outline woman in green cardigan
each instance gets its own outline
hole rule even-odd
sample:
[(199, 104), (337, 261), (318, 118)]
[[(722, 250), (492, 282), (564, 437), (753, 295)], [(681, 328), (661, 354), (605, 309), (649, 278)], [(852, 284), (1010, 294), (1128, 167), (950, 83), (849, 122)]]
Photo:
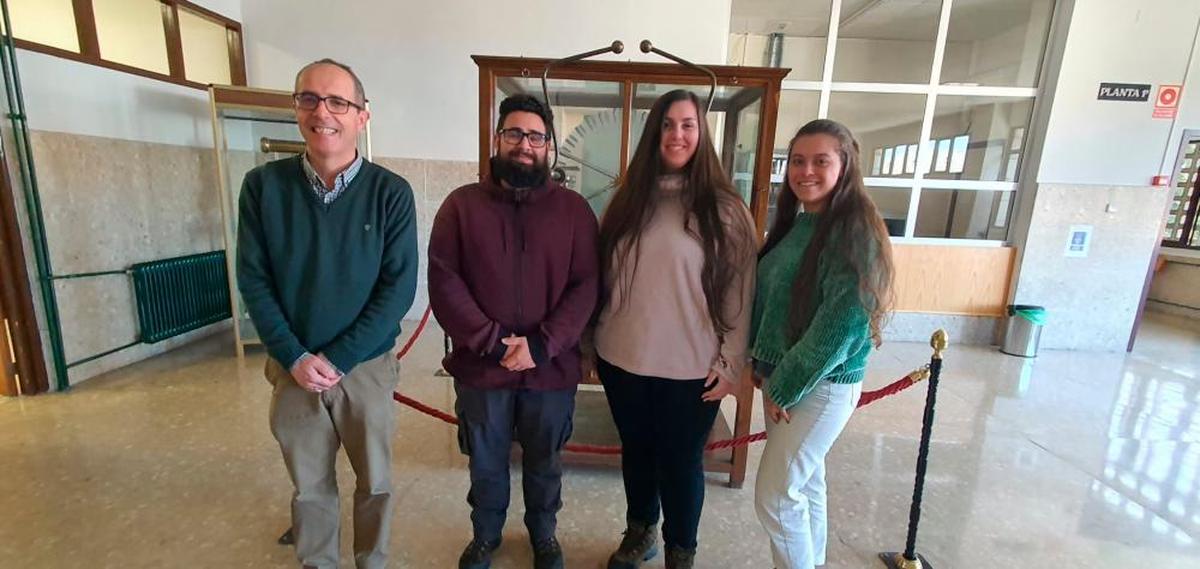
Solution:
[(762, 388), (768, 435), (756, 481), (756, 508), (770, 539), (776, 569), (809, 569), (826, 562), (826, 510), (825, 457), (857, 405), (869, 352), (881, 342), (881, 327), (890, 305), (893, 271), (890, 243), (884, 223), (865, 188), (859, 162), (859, 147), (848, 128), (832, 120), (815, 120), (803, 126), (790, 142), (786, 180), (789, 191), (780, 193), (776, 218), (758, 260), (757, 293), (751, 331), (755, 383)]

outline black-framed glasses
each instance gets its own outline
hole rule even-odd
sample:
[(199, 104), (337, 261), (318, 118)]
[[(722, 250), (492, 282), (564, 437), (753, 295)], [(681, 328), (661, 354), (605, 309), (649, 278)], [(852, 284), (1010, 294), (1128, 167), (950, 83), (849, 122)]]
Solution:
[(293, 98), (296, 108), (307, 111), (314, 111), (323, 101), (329, 113), (336, 114), (346, 114), (352, 106), (360, 111), (364, 110), (363, 106), (336, 96), (330, 96), (322, 97), (313, 93), (307, 92), (293, 93)]
[(502, 129), (498, 131), (503, 141), (511, 145), (519, 145), (523, 139), (527, 139), (531, 148), (539, 148), (544, 147), (550, 137), (545, 133), (534, 131), (527, 132), (515, 127), (513, 128)]

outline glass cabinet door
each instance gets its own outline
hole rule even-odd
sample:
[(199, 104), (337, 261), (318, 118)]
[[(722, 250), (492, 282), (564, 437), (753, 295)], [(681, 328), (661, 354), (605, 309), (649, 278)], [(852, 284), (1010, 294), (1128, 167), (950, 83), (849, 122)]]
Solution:
[[(635, 151), (644, 130), (650, 109), (659, 96), (675, 89), (687, 89), (695, 92), (704, 105), (710, 89), (705, 85), (681, 85), (650, 83), (634, 83), (630, 117), (623, 117), (624, 83), (617, 81), (592, 81), (553, 79), (547, 81), (558, 139), (558, 168), (565, 177), (564, 185), (583, 194), (597, 215), (602, 214), (610, 199), (617, 179)], [(755, 154), (761, 127), (762, 87), (718, 86), (708, 118), (708, 124), (715, 148), (735, 188), (749, 206), (753, 195)], [(540, 77), (498, 77), (496, 83), (497, 89), (492, 117), (498, 117), (499, 103), (507, 96), (524, 92), (542, 100)], [(628, 156), (621, 156), (623, 124), (629, 120)]]
[[(588, 201), (594, 213), (599, 217), (611, 197), (615, 181), (621, 172), (621, 136), (623, 125), (623, 83), (614, 82), (549, 79), (547, 84), (558, 140), (558, 168), (565, 177), (563, 185), (582, 194)], [(497, 81), (496, 107), (493, 111), (493, 117), (499, 117), (498, 106), (505, 97), (520, 93), (531, 94), (539, 100), (543, 99), (540, 77), (500, 77)]]
[[(761, 126), (759, 120), (763, 89), (721, 85), (717, 87), (707, 122), (716, 152), (721, 158), (722, 164), (735, 187), (748, 205), (752, 197), (755, 151)], [(682, 85), (651, 83), (638, 83), (635, 87), (631, 114), (630, 143), (630, 159), (646, 127), (646, 120), (655, 101), (665, 93), (678, 89), (690, 90), (697, 95), (702, 106), (707, 102), (709, 87), (705, 85)]]
[[(280, 147), (303, 151), (303, 142), (292, 111), (284, 109), (278, 111), (241, 109), (222, 109), (218, 113), (224, 140), (221, 158), (224, 166), (225, 178), (223, 186), (227, 194), (225, 202), (232, 209), (226, 217), (230, 235), (237, 236), (237, 207), (244, 177), (252, 169), (268, 162), (292, 156), (294, 152), (280, 152)], [(234, 313), (238, 321), (238, 342), (242, 344), (259, 344), (259, 338), (239, 293), (234, 289)], [(232, 243), (227, 243), (226, 254), (236, 260), (236, 238)], [(270, 141), (271, 153), (263, 150), (263, 141)]]

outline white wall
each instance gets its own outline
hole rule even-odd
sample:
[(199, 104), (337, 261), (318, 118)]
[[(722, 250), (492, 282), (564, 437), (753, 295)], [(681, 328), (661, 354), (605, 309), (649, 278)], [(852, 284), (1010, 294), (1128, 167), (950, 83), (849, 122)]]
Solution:
[(205, 147), (211, 146), (212, 130), (207, 92), (166, 82), (30, 51), (18, 50), (18, 61), (30, 129), (148, 142)]
[(1186, 85), (1181, 94), (1180, 107), (1177, 117), (1174, 123), (1160, 170), (1161, 174), (1168, 175), (1173, 173), (1182, 136), (1184, 129), (1200, 129), (1200, 30), (1198, 28), (1190, 55), (1190, 64), (1187, 70), (1185, 80), (1181, 82)]
[[(1152, 2), (1131, 2), (1127, 0), (1080, 0), (1075, 3), (1053, 107), (1046, 130), (1044, 154), (1037, 177), (1038, 183), (1093, 184), (1145, 186), (1161, 171), (1164, 151), (1173, 127), (1171, 120), (1152, 118), (1153, 102), (1135, 103), (1095, 100), (1100, 82), (1148, 83), (1154, 85), (1183, 83), (1200, 18), (1200, 3), (1193, 0), (1156, 0)], [(1199, 104), (1194, 94), (1185, 89), (1193, 106)], [(1200, 84), (1189, 88), (1200, 92)]]
[[(124, 139), (135, 141), (206, 147), (211, 146), (212, 131), (207, 92), (166, 82), (30, 51), (18, 50), (18, 65), (31, 129)], [(199, 0), (196, 4), (236, 20), (241, 17), (241, 0)]]
[(372, 105), (374, 153), (378, 156), (454, 160), (477, 160), (477, 69), (470, 54), (539, 57), (560, 57), (601, 47), (618, 38), (626, 44), (626, 53), (608, 59), (666, 61), (656, 56), (641, 54), (636, 44), (648, 38), (658, 47), (699, 63), (724, 63), (729, 30), (730, 0), (680, 0), (581, 2), (534, 0), (516, 4), (465, 0), (444, 0), (433, 4), (404, 0), (366, 0), (334, 6), (313, 0), (258, 0), (242, 4), (249, 81), (254, 86), (292, 90), (295, 72), (306, 62), (329, 56), (351, 65), (362, 79)]
[(193, 3), (231, 19), (238, 21), (242, 21), (242, 7), (244, 0), (189, 0)]

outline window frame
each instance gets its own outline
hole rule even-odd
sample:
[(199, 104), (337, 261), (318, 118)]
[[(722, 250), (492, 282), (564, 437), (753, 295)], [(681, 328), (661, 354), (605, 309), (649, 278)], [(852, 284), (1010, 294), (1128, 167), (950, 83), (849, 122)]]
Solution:
[(169, 74), (164, 74), (130, 65), (107, 60), (101, 57), (93, 0), (72, 0), (80, 51), (75, 52), (11, 36), (15, 47), (148, 78), (202, 90), (208, 90), (208, 84), (187, 79), (179, 20), (179, 11), (184, 10), (225, 27), (228, 45), (231, 81), (233, 85), (247, 86), (243, 30), (241, 23), (186, 0), (157, 0), (161, 6), (163, 23), (166, 39)]
[[(1183, 217), (1180, 238), (1175, 240), (1162, 239), (1161, 246), (1166, 249), (1189, 251), (1200, 251), (1200, 239), (1192, 239), (1199, 234), (1197, 227), (1200, 223), (1200, 173), (1192, 181), (1192, 194), (1187, 202), (1180, 204)], [(1171, 205), (1176, 202), (1174, 194), (1180, 176), (1184, 173), (1183, 162), (1187, 155), (1187, 146), (1193, 142), (1200, 143), (1200, 130), (1187, 129), (1183, 133), (1169, 185), (1167, 187), (1171, 194)], [(1167, 225), (1165, 215), (1170, 215), (1170, 206), (1164, 216), (1163, 223), (1164, 231)], [(1200, 152), (1199, 150), (1193, 160), (1200, 161)], [(1194, 161), (1193, 168), (1197, 167)]]

